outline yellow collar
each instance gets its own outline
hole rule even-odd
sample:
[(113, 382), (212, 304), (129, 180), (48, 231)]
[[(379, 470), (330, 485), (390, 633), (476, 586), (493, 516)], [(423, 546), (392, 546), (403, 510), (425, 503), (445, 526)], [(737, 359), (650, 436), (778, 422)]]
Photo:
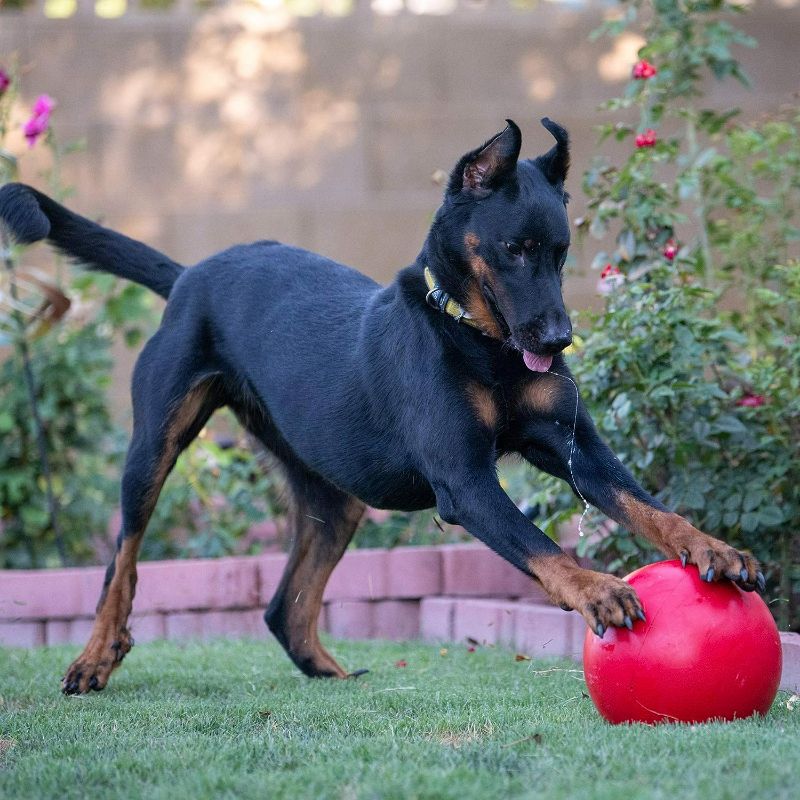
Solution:
[(429, 290), (426, 296), (426, 302), (432, 307), (452, 317), (458, 322), (462, 322), (475, 328), (480, 330), (480, 326), (459, 303), (455, 300), (438, 285), (432, 271), (426, 266), (424, 269), (424, 273), (426, 284)]

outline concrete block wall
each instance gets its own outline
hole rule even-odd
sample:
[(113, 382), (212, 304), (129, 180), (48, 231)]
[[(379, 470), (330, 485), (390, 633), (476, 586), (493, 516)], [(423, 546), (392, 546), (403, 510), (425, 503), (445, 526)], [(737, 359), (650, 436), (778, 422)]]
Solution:
[[(532, 582), (481, 544), (447, 546), (349, 550), (327, 583), (319, 627), (344, 638), (414, 639), (420, 635), (421, 603), (428, 598), (493, 597), (524, 598), (529, 602), (543, 601), (543, 595)], [(138, 564), (138, 584), (131, 629), (139, 641), (194, 637), (267, 635), (262, 613), (279, 584), (288, 557), (284, 554), (269, 554), (261, 556), (148, 562)], [(0, 570), (0, 644), (24, 646), (81, 642), (88, 636), (106, 569), (99, 567), (46, 570)]]
[[(348, 551), (334, 572), (325, 591), (319, 629), (341, 639), (421, 640), (437, 643), (466, 642), (507, 647), (531, 657), (563, 657), (581, 661), (585, 625), (580, 615), (553, 607), (533, 583), (482, 544), (471, 544)], [(284, 553), (259, 556), (141, 563), (131, 630), (136, 641), (225, 638), (268, 638), (262, 612), (277, 588), (286, 562)], [(35, 571), (0, 571), (0, 646), (31, 647), (56, 644), (83, 644), (88, 638), (105, 569), (94, 567)], [(782, 688), (800, 692), (800, 634), (782, 633), (784, 660)]]

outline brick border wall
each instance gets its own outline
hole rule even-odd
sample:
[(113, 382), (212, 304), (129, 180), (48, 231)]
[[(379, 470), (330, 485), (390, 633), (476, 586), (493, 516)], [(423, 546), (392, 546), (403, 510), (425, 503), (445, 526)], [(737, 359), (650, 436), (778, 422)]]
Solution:
[[(326, 589), (319, 627), (337, 638), (406, 640), (421, 639), (434, 642), (464, 642), (468, 637), (481, 643), (503, 645), (530, 656), (581, 659), (584, 625), (578, 614), (554, 608), (532, 582), (481, 544), (349, 550), (334, 572)], [(138, 570), (139, 580), (131, 630), (138, 642), (221, 637), (269, 637), (262, 613), (278, 584), (287, 559), (284, 554), (140, 563)], [(99, 567), (69, 569), (0, 571), (0, 645), (29, 647), (67, 643), (83, 644), (88, 636), (105, 570)], [(783, 633), (784, 669), (781, 687), (800, 692), (800, 634)]]

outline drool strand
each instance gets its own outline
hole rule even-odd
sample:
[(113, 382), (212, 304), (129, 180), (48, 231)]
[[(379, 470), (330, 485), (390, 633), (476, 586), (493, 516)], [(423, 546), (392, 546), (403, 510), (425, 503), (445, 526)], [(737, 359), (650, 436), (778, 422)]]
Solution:
[(575, 406), (569, 452), (568, 461), (568, 465), (573, 487), (578, 496), (584, 504), (584, 508), (578, 523), (578, 532), (580, 537), (584, 537), (585, 533), (583, 529), (583, 521), (589, 511), (589, 506), (588, 502), (581, 492), (577, 484), (573, 470), (573, 456), (575, 448), (576, 431), (579, 402), (579, 390), (577, 385), (571, 377), (554, 371), (550, 373), (570, 382), (575, 390)]

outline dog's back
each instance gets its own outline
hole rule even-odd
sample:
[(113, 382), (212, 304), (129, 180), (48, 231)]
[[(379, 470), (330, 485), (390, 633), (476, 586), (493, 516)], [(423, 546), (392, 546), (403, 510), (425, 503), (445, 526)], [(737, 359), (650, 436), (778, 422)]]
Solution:
[[(386, 505), (386, 487), (409, 482), (396, 480), (398, 472), (408, 472), (411, 465), (401, 444), (408, 414), (425, 412), (411, 408), (412, 397), (397, 386), (397, 375), (422, 375), (425, 365), (409, 358), (409, 353), (429, 353), (424, 326), (414, 325), (398, 284), (385, 288), (353, 269), (302, 249), (269, 241), (232, 247), (187, 270), (174, 285), (164, 317), (165, 334), (178, 327), (208, 350), (203, 359), (212, 359), (228, 382), (247, 392), (268, 424), (308, 466), (322, 474), (334, 473), (349, 491), (359, 491), (377, 505)], [(347, 441), (351, 457), (343, 464), (341, 437), (335, 431), (359, 431), (358, 440)], [(393, 499), (395, 503), (416, 505), (418, 501)], [(410, 346), (413, 337), (420, 339), (418, 347)], [(374, 470), (374, 463), (383, 463), (379, 474)], [(395, 384), (395, 391), (386, 391), (387, 383)]]

